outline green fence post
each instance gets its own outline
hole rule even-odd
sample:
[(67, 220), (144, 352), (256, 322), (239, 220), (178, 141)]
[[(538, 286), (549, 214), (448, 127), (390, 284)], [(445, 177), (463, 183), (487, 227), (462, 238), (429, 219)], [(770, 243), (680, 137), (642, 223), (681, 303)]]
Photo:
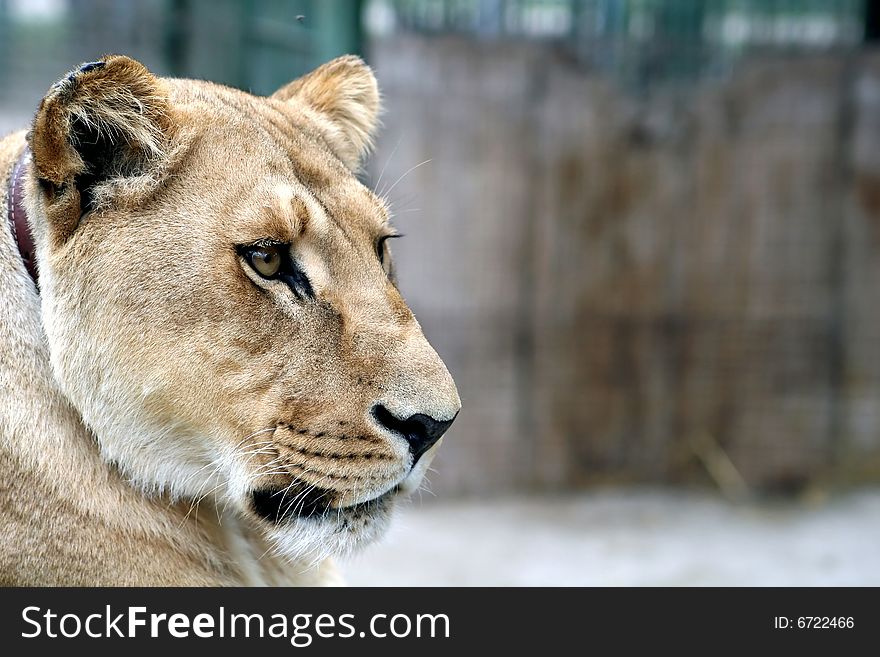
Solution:
[(314, 10), (316, 14), (316, 44), (315, 57), (322, 62), (343, 54), (363, 55), (363, 39), (361, 23), (361, 14), (363, 6), (362, 0), (326, 0), (315, 4)]

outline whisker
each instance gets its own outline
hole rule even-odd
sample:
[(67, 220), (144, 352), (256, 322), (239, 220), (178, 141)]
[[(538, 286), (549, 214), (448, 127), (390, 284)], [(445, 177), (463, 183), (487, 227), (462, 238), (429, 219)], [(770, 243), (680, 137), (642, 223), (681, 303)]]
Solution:
[(380, 192), (380, 196), (385, 196), (389, 195), (398, 184), (408, 175), (417, 169), (426, 164), (430, 163), (433, 160), (429, 158), (429, 159), (423, 161), (411, 167), (406, 171), (386, 190), (381, 193)]
[(385, 163), (382, 169), (378, 178), (373, 186), (374, 189), (379, 187), (385, 172), (392, 159), (396, 153), (402, 141), (403, 137), (402, 135), (398, 140), (395, 146), (392, 150)]

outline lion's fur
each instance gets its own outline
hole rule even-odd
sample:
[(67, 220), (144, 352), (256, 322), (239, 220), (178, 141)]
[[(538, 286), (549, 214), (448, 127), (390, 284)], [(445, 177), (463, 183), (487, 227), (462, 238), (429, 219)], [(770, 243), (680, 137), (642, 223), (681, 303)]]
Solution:
[[(19, 256), (7, 222), (0, 231), (0, 504), (0, 584), (186, 584), (329, 583), (338, 581), (330, 557), (378, 534), (398, 486), (406, 492), (417, 486), (434, 450), (413, 465), (406, 442), (377, 428), (369, 409), (380, 402), (401, 418), (418, 412), (449, 421), (460, 404), (451, 378), (375, 255), (376, 236), (389, 231), (384, 203), (353, 177), (370, 145), (379, 112), (378, 90), (370, 69), (354, 57), (340, 58), (264, 99), (206, 82), (156, 78), (134, 60), (115, 56), (73, 72), (47, 92), (30, 129), (0, 140), (0, 196), (6, 208), (6, 183), (28, 140), (34, 157), (25, 171), (26, 206), (35, 237), (40, 278), (38, 294)], [(315, 299), (303, 304), (278, 281), (265, 282), (241, 260), (233, 247), (269, 239), (289, 244), (315, 290)], [(291, 502), (314, 486), (326, 492), (331, 517), (271, 524), (254, 516), (247, 497), (260, 486), (290, 491)], [(96, 179), (88, 189), (90, 209), (81, 219), (87, 175)], [(97, 158), (88, 147), (113, 144)]]

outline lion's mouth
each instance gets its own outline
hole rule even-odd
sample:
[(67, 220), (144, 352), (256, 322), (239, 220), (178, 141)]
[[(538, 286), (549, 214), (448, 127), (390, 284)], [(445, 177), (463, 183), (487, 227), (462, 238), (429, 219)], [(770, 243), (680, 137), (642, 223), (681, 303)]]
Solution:
[(285, 488), (255, 490), (252, 494), (251, 506), (257, 515), (270, 523), (277, 524), (295, 518), (322, 518), (330, 515), (347, 514), (359, 515), (382, 507), (387, 500), (398, 492), (399, 488), (395, 487), (377, 497), (351, 505), (340, 507), (332, 506), (335, 496), (334, 491), (318, 488), (302, 482), (297, 482)]

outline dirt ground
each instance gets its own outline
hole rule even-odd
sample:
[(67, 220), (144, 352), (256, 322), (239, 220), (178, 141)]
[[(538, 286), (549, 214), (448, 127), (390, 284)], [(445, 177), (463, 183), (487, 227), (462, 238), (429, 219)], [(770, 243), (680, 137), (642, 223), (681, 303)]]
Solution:
[(880, 490), (861, 491), (808, 502), (771, 502), (734, 505), (702, 493), (642, 490), (597, 492), (562, 498), (527, 498), (474, 501), (415, 501), (401, 509), (386, 540), (342, 564), (351, 585), (447, 585), (590, 586), (717, 585), (721, 586), (880, 585)]

